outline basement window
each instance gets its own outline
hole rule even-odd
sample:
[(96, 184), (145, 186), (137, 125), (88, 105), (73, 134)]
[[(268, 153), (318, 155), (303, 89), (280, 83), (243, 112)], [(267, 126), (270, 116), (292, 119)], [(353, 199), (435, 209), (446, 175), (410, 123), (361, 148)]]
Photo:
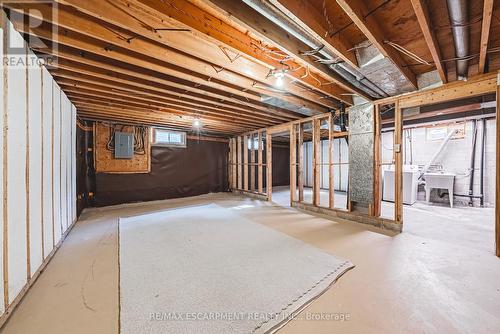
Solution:
[(152, 135), (153, 139), (151, 144), (157, 146), (172, 147), (179, 147), (186, 148), (186, 133), (184, 132), (175, 131), (155, 128)]
[[(248, 150), (252, 151), (253, 150), (257, 151), (259, 148), (259, 143), (258, 138), (254, 138), (249, 140), (248, 141)], [(261, 139), (261, 147), (263, 147), (263, 142)]]

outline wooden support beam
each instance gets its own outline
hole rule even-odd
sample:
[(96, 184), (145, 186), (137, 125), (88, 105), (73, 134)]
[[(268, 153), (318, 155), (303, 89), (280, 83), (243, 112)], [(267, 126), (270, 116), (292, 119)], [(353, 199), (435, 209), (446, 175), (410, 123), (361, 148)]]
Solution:
[(447, 82), (446, 70), (442, 63), (442, 58), (440, 49), (433, 29), (432, 28), (431, 23), (428, 12), (424, 0), (411, 0), (415, 13), (424, 37), (436, 67), (436, 69), (442, 82), (445, 83)]
[(380, 217), (381, 213), (381, 133), (382, 121), (380, 111), (380, 106), (375, 105), (374, 110), (374, 150), (373, 173), (373, 193), (372, 216), (376, 217)]
[(313, 172), (312, 203), (315, 207), (320, 205), (320, 174), (321, 162), (320, 139), (320, 119), (314, 119), (312, 123), (313, 127), (312, 132), (313, 154)]
[(242, 149), (243, 155), (243, 159), (244, 163), (243, 168), (244, 168), (243, 177), (243, 190), (248, 191), (249, 189), (249, 170), (248, 157), (249, 159), (248, 150), (248, 137), (246, 134), (243, 138), (243, 151)]
[(395, 120), (394, 143), (395, 168), (394, 179), (394, 220), (399, 223), (402, 223), (403, 215), (403, 148), (402, 144), (403, 140), (403, 123), (402, 110), (399, 105), (399, 101), (396, 101), (395, 106)]
[(297, 124), (298, 128), (298, 201), (303, 203), (304, 199), (304, 168), (303, 164), (304, 158), (304, 130), (302, 122), (301, 124)]
[(255, 153), (256, 149), (255, 144), (255, 137), (253, 134), (249, 136), (251, 150), (250, 148), (250, 189), (251, 191), (255, 191), (255, 186), (256, 182), (255, 177), (255, 162), (256, 164), (255, 157)]
[(497, 102), (496, 109), (496, 172), (496, 188), (495, 211), (495, 226), (496, 252), (496, 256), (500, 257), (500, 135), (499, 131), (500, 127), (500, 74), (499, 76), (497, 88), (496, 101)]
[(332, 36), (330, 29), (325, 23), (325, 13), (319, 11), (307, 0), (271, 0), (269, 1), (282, 11), (303, 29), (307, 31), (334, 53), (351, 66), (359, 70), (359, 66), (354, 52), (350, 49), (354, 46), (346, 40), (342, 34), (336, 34)]
[(297, 196), (296, 192), (297, 164), (297, 139), (296, 137), (297, 133), (295, 124), (291, 124), (290, 127), (290, 201), (291, 207), (295, 201)]
[(494, 0), (484, 0), (483, 11), (483, 15), (481, 33), (480, 47), (479, 64), (478, 69), (479, 73), (484, 73), (486, 64), (486, 60), (490, 34), (492, 17), (493, 13)]
[(263, 193), (263, 144), (262, 131), (259, 131), (257, 135), (258, 141), (258, 191), (259, 193)]
[(408, 108), (422, 106), (452, 101), (477, 96), (479, 96), (491, 93), (495, 93), (497, 88), (497, 73), (489, 73), (485, 74), (474, 76), (465, 81), (455, 81), (436, 88), (409, 93), (405, 93), (400, 95), (382, 99), (375, 101), (374, 104), (383, 105), (394, 104), (396, 100), (399, 101), (400, 108)]
[(272, 202), (272, 189), (273, 185), (272, 170), (273, 172), (272, 165), (272, 135), (268, 132), (266, 132), (266, 181), (267, 195), (268, 201)]
[(329, 141), (328, 144), (328, 172), (329, 194), (329, 208), (333, 210), (335, 202), (334, 199), (335, 190), (334, 183), (334, 142), (335, 138), (334, 129), (334, 118), (332, 114), (330, 114), (328, 120)]
[(365, 17), (369, 11), (363, 1), (357, 1), (337, 0), (337, 2), (356, 25), (365, 35), (368, 39), (385, 57), (389, 58), (410, 83), (416, 88), (418, 88), (417, 81), (415, 74), (407, 67), (398, 51), (397, 51), (386, 43), (386, 39), (379, 24), (373, 15)]
[(241, 190), (243, 185), (242, 182), (242, 137), (238, 135), (237, 140), (237, 190)]

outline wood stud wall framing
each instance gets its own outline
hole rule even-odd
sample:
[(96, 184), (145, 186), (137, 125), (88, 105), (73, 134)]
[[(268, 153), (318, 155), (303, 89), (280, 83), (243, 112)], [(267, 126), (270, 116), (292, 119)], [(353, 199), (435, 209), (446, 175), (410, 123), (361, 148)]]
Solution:
[(290, 130), (290, 204), (292, 205), (296, 201), (297, 189), (296, 191), (297, 167), (297, 125), (292, 123)]
[[(339, 164), (334, 163), (334, 150), (333, 139), (347, 136), (346, 133), (335, 131), (333, 125), (334, 115), (327, 113), (315, 116), (278, 126), (265, 129), (255, 132), (246, 133), (231, 139), (231, 143), (237, 142), (246, 138), (253, 138), (257, 137), (259, 145), (257, 152), (258, 152), (258, 190), (256, 191), (251, 187), (247, 189), (238, 184), (233, 190), (259, 194), (265, 194), (268, 201), (272, 200), (272, 135), (287, 131), (290, 137), (290, 202), (293, 204), (304, 202), (304, 168), (303, 164), (304, 154), (304, 123), (313, 123), (312, 137), (313, 137), (314, 166), (313, 199), (315, 206), (320, 206), (320, 183), (321, 169), (323, 165), (328, 165), (329, 176), (328, 181), (330, 186), (328, 208), (334, 209), (334, 166)], [(328, 147), (328, 162), (324, 163), (321, 162), (321, 124), (326, 122), (328, 126), (328, 139), (331, 140)], [(249, 165), (245, 161), (241, 162), (242, 156), (245, 157), (245, 150), (237, 152), (238, 157), (233, 156), (235, 151), (233, 148), (230, 154), (232, 161), (239, 161), (233, 166), (232, 170), (239, 169), (236, 173), (245, 175), (245, 170), (247, 165), (253, 166), (251, 161)], [(262, 166), (269, 167), (266, 171), (266, 179), (271, 181), (266, 183), (266, 191), (263, 193), (262, 180)], [(266, 164), (261, 164), (263, 151), (261, 139), (264, 138), (264, 132), (266, 138), (265, 142)], [(250, 173), (250, 185), (253, 178), (252, 173)], [(234, 174), (230, 177), (234, 180), (235, 176)], [(232, 184), (236, 184), (233, 180)]]
[(272, 201), (272, 186), (273, 182), (272, 177), (272, 135), (268, 130), (266, 133), (266, 189), (267, 199), (268, 201)]
[(394, 198), (394, 220), (399, 223), (402, 223), (403, 213), (403, 144), (403, 120), (402, 111), (399, 105), (399, 101), (396, 101), (395, 106), (395, 120), (394, 143), (394, 148), (395, 178), (394, 183), (395, 187)]
[[(263, 154), (266, 150), (266, 159), (268, 147), (263, 147), (263, 139), (266, 134), (262, 131), (250, 133), (230, 139), (230, 152), (229, 156), (230, 170), (230, 186), (231, 190), (262, 196), (267, 198), (267, 186), (264, 193), (264, 168), (268, 164), (263, 162)], [(266, 169), (266, 178), (269, 177)]]
[[(402, 95), (376, 101), (374, 111), (374, 180), (373, 189), (374, 199), (368, 210), (371, 221), (384, 228), (390, 228), (401, 231), (403, 224), (403, 162), (402, 149), (403, 109), (413, 107), (434, 104), (497, 92), (497, 111), (500, 104), (500, 74), (490, 73), (470, 78), (468, 81), (450, 83), (436, 88)], [(290, 202), (296, 206), (320, 209), (321, 212), (348, 219), (363, 222), (367, 221), (367, 216), (356, 212), (351, 212), (351, 206), (348, 199), (347, 210), (335, 209), (333, 182), (334, 178), (333, 148), (332, 139), (347, 135), (333, 130), (333, 114), (321, 114), (262, 129), (257, 131), (260, 144), (263, 132), (266, 134), (267, 175), (268, 179), (272, 181), (272, 149), (271, 142), (272, 134), (288, 131), (290, 135), (290, 174), (292, 181), (290, 185)], [(395, 111), (394, 155), (395, 171), (395, 195), (394, 220), (380, 218), (381, 210), (381, 129), (382, 123), (380, 111), (381, 107), (386, 105), (394, 105)], [(329, 173), (328, 182), (330, 186), (328, 208), (321, 208), (319, 194), (319, 142), (321, 122), (326, 120), (328, 124), (328, 138), (330, 142), (328, 149), (328, 169)], [(304, 123), (312, 123), (313, 157), (314, 164), (313, 180), (313, 205), (304, 203), (304, 153), (303, 144), (305, 140), (304, 135)], [(495, 223), (496, 229), (496, 253), (500, 258), (500, 164), (497, 162)], [(272, 187), (268, 182), (266, 191), (268, 200), (272, 201)], [(497, 161), (500, 161), (500, 136), (497, 134)], [(259, 175), (262, 173), (260, 164), (262, 151), (259, 146)], [(258, 193), (262, 193), (261, 177), (259, 177), (259, 189)], [(500, 128), (500, 121), (497, 116), (497, 129)], [(250, 132), (241, 135), (248, 136)], [(240, 135), (237, 140), (242, 141)], [(328, 213), (322, 209), (329, 209)], [(232, 139), (233, 144), (236, 139)]]
[(312, 122), (313, 127), (312, 130), (313, 155), (313, 173), (312, 202), (313, 206), (320, 206), (320, 180), (321, 162), (320, 132), (320, 128), (321, 120), (315, 117)]
[(374, 202), (372, 203), (371, 210), (370, 214), (376, 217), (380, 217), (381, 213), (381, 200), (382, 196), (381, 194), (382, 190), (381, 175), (381, 128), (382, 122), (380, 110), (380, 106), (375, 104), (374, 114), (375, 112), (374, 119), (375, 122), (374, 127), (374, 177), (373, 192)]
[(263, 170), (264, 164), (262, 163), (263, 161), (263, 145), (262, 147), (263, 136), (262, 138), (263, 133), (259, 131), (257, 135), (258, 141), (258, 187), (257, 192), (259, 193), (263, 193)]
[(299, 123), (298, 125), (297, 123), (298, 139), (298, 168), (297, 166), (298, 174), (298, 202), (303, 202), (304, 200), (304, 170), (303, 166), (304, 154), (304, 132), (303, 123)]
[(496, 93), (496, 149), (496, 188), (495, 211), (495, 234), (496, 252), (496, 256), (500, 257), (500, 162), (500, 124), (500, 114), (499, 110), (500, 106), (500, 75), (498, 75), (498, 79)]
[(248, 143), (248, 136), (244, 135), (246, 136), (243, 136), (243, 146), (242, 150), (243, 156), (243, 189), (246, 191), (250, 190), (249, 189), (249, 184), (248, 180), (249, 176), (249, 164)]
[(335, 189), (334, 184), (334, 140), (335, 136), (334, 129), (334, 119), (331, 113), (328, 118), (328, 160), (329, 158), (328, 165), (328, 174), (329, 196), (329, 208), (332, 209), (334, 208), (334, 193)]

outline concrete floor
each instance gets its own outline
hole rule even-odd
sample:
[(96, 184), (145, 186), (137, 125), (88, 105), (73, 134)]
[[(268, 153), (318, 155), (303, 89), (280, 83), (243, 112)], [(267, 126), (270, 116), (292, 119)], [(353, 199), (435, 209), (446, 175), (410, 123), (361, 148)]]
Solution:
[[(413, 234), (417, 236), (454, 244), (459, 246), (494, 253), (494, 208), (465, 207), (456, 205), (453, 209), (447, 205), (417, 201), (414, 205), (403, 205), (404, 232)], [(288, 186), (273, 187), (273, 202), (285, 207), (290, 207), (290, 190)], [(394, 203), (382, 201), (381, 216), (390, 219), (394, 219)], [(336, 192), (334, 196), (335, 208), (346, 209), (347, 197), (344, 192)], [(329, 196), (328, 190), (320, 190), (320, 205), (328, 208)], [(304, 202), (312, 203), (312, 188), (304, 188)]]
[[(21, 334), (32, 333), (43, 334), (118, 333), (118, 301), (117, 218), (158, 210), (197, 204), (214, 203), (230, 209), (245, 218), (270, 227), (304, 241), (334, 255), (351, 260), (357, 267), (347, 273), (331, 288), (307, 308), (301, 315), (317, 317), (341, 313), (349, 316), (347, 321), (294, 319), (279, 332), (286, 333), (496, 333), (500, 327), (500, 260), (489, 251), (442, 240), (432, 234), (407, 232), (394, 236), (381, 234), (371, 227), (341, 220), (333, 221), (269, 203), (229, 194), (211, 194), (197, 197), (86, 210), (54, 258), (26, 296), (1, 332), (3, 334)], [(444, 233), (440, 228), (446, 224), (437, 224), (440, 236)]]

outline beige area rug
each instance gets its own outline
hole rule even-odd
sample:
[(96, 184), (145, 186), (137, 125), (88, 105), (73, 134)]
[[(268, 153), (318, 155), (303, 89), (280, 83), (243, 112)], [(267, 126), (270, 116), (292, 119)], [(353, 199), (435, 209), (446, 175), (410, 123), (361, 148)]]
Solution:
[(354, 266), (348, 261), (337, 258), (294, 238), (239, 216), (234, 210), (223, 208), (214, 204), (187, 207), (121, 219), (119, 224), (120, 236), (120, 330), (122, 334), (157, 333), (268, 333), (276, 331), (329, 287), (344, 273)]

